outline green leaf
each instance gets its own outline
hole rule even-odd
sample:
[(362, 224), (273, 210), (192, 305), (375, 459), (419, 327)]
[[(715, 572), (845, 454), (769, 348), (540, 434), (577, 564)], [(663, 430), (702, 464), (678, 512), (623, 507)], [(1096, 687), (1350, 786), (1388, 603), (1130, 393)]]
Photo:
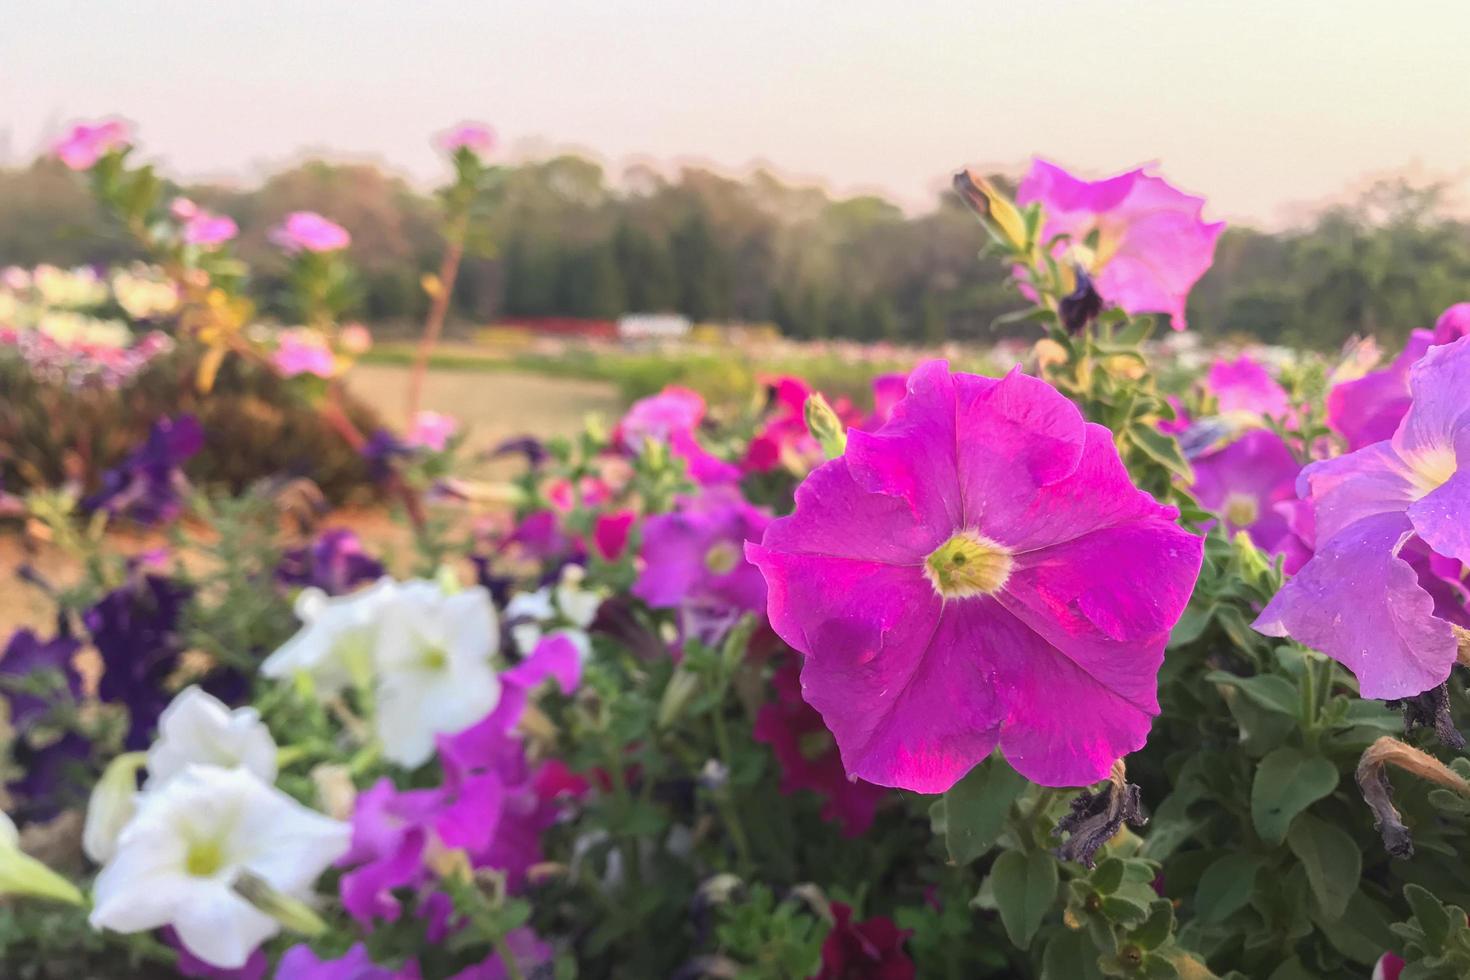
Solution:
[(1145, 950), (1155, 949), (1167, 941), (1174, 927), (1174, 916), (1172, 903), (1165, 899), (1160, 899), (1151, 904), (1149, 917), (1137, 929), (1130, 934), (1130, 940)]
[(1255, 855), (1237, 853), (1224, 855), (1211, 864), (1201, 876), (1196, 892), (1195, 901), (1197, 916), (1204, 923), (1219, 923), (1247, 904), (1254, 886), (1256, 876), (1264, 864), (1263, 859)]
[(975, 767), (943, 796), (945, 843), (951, 861), (958, 865), (968, 864), (989, 851), (1003, 831), (1011, 806), (1027, 785), (1027, 781), (1001, 759), (992, 756)]
[(1257, 767), (1251, 791), (1251, 816), (1257, 831), (1263, 839), (1274, 845), (1282, 844), (1294, 818), (1313, 803), (1329, 795), (1337, 787), (1339, 776), (1336, 766), (1321, 756), (1308, 754), (1297, 748), (1284, 746), (1269, 753)]
[(1325, 917), (1334, 920), (1342, 915), (1358, 886), (1361, 873), (1361, 851), (1350, 835), (1334, 825), (1304, 813), (1292, 825), (1287, 837), (1288, 845), (1305, 869), (1312, 893)]
[(1105, 895), (1115, 892), (1122, 883), (1126, 867), (1123, 861), (1115, 857), (1109, 857), (1102, 861), (1092, 873), (1090, 877), (1091, 884), (1100, 893)]
[(1222, 671), (1213, 671), (1205, 675), (1204, 680), (1214, 683), (1234, 687), (1258, 706), (1276, 713), (1297, 717), (1300, 709), (1300, 700), (1296, 687), (1279, 675), (1267, 674), (1244, 678)]
[(1051, 854), (1043, 851), (1023, 852), (1009, 849), (998, 857), (989, 876), (1002, 923), (1010, 939), (1018, 948), (1027, 949), (1047, 914), (1055, 903), (1058, 883), (1057, 862)]
[(1269, 976), (1268, 980), (1319, 980), (1318, 975), (1308, 970), (1302, 963), (1298, 957), (1293, 956), (1275, 969)]
[(1139, 424), (1127, 429), (1130, 440), (1148, 457), (1186, 482), (1193, 483), (1193, 471), (1188, 461), (1184, 456), (1175, 438), (1150, 426)]
[(1098, 954), (1084, 931), (1061, 931), (1054, 935), (1047, 944), (1042, 960), (1041, 980), (1100, 980), (1104, 976), (1097, 966)]
[(1409, 904), (1414, 917), (1425, 936), (1431, 950), (1437, 951), (1442, 948), (1451, 926), (1451, 921), (1443, 903), (1425, 888), (1411, 883), (1404, 886), (1404, 897)]

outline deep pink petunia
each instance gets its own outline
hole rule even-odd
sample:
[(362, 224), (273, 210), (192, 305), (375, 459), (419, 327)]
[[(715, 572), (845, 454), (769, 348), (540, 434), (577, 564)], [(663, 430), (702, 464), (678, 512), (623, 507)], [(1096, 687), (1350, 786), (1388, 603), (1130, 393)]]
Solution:
[(1437, 320), (1433, 332), (1433, 343), (1438, 344), (1448, 344), (1466, 336), (1470, 336), (1470, 302), (1461, 302), (1448, 307)]
[(1212, 264), (1217, 240), (1225, 226), (1223, 222), (1209, 223), (1202, 219), (1204, 199), (1185, 194), (1142, 168), (1100, 181), (1080, 180), (1050, 162), (1037, 158), (1018, 187), (1017, 202), (1023, 205), (1040, 201), (1045, 218), (1042, 241), (1066, 234), (1071, 242), (1060, 244), (1059, 251), (1084, 244), (1095, 234), (1097, 243), (1084, 263), (1103, 299), (1131, 314), (1167, 313), (1175, 330), (1184, 330), (1187, 293)]
[(288, 253), (296, 253), (302, 251), (324, 253), (343, 249), (350, 245), (351, 237), (347, 230), (319, 214), (307, 211), (298, 211), (288, 214), (283, 223), (271, 232), (270, 237), (274, 243)]
[(1289, 395), (1271, 375), (1264, 365), (1247, 355), (1242, 355), (1233, 361), (1218, 359), (1213, 363), (1206, 378), (1206, 387), (1215, 396), (1220, 414), (1244, 413), (1261, 417), (1284, 418), (1292, 414)]
[(888, 917), (876, 916), (861, 922), (854, 922), (851, 907), (841, 902), (833, 902), (831, 906), (834, 923), (821, 949), (821, 968), (812, 980), (910, 980), (916, 976), (915, 966), (904, 950), (904, 943), (910, 934), (909, 930), (900, 930)]
[(104, 155), (129, 145), (131, 140), (130, 127), (120, 120), (109, 120), (93, 124), (84, 123), (75, 125), (66, 136), (57, 142), (53, 148), (56, 155), (69, 169), (76, 171), (90, 170)]
[(693, 480), (704, 485), (733, 482), (740, 478), (741, 470), (708, 452), (698, 441), (696, 432), (704, 417), (706, 406), (703, 397), (691, 390), (670, 385), (658, 394), (636, 401), (622, 419), (614, 435), (614, 441), (631, 453), (640, 453), (648, 441), (666, 443), (676, 457), (683, 459)]
[(1399, 980), (1406, 965), (1405, 960), (1393, 953), (1384, 953), (1376, 963), (1371, 980)]
[(1195, 483), (1192, 490), (1202, 504), (1222, 517), (1230, 534), (1245, 529), (1255, 545), (1265, 551), (1285, 555), (1287, 573), (1295, 572), (1309, 556), (1307, 548), (1291, 527), (1292, 508), (1296, 499), (1295, 484), (1302, 467), (1282, 438), (1274, 432), (1258, 429), (1247, 433), (1236, 441), (1194, 460)]
[(461, 149), (467, 149), (476, 154), (482, 156), (492, 151), (496, 143), (496, 134), (489, 126), (479, 123), (466, 121), (439, 135), (436, 140), (438, 147), (451, 155)]
[(1133, 486), (1106, 428), (1085, 422), (1076, 408), (1046, 383), (1014, 371), (1001, 380), (951, 373), (943, 361), (916, 368), (890, 422), (875, 433), (849, 432), (846, 454), (817, 468), (797, 490), (795, 514), (775, 521), (747, 554), (766, 576), (770, 623), (789, 644), (804, 654), (802, 691), (835, 736), (848, 774), (879, 784), (927, 792), (944, 792), (999, 744), (1012, 766), (1035, 782), (1056, 786), (1083, 785), (1105, 778), (1115, 760), (1143, 745), (1158, 707), (1155, 682), (1168, 634), (1187, 603), (1201, 563), (1202, 541), (1177, 527), (1177, 514)]
[(1410, 368), (1427, 353), (1433, 341), (1430, 331), (1416, 330), (1411, 335), (1403, 351), (1389, 367), (1334, 386), (1328, 393), (1326, 400), (1328, 426), (1345, 438), (1349, 450), (1356, 450), (1392, 437), (1410, 405), (1409, 376)]
[(617, 561), (622, 555), (626, 547), (633, 526), (636, 520), (636, 514), (630, 510), (620, 510), (615, 512), (599, 514), (595, 521), (592, 538), (595, 552), (604, 560), (610, 562)]
[(819, 714), (802, 700), (798, 665), (790, 662), (777, 670), (772, 679), (774, 699), (760, 708), (753, 730), (754, 739), (769, 746), (781, 767), (780, 792), (790, 795), (800, 790), (811, 790), (825, 799), (821, 814), (825, 820), (839, 824), (845, 836), (856, 837), (866, 832), (873, 822), (877, 806), (886, 791), (861, 779), (848, 779), (836, 747)]
[(864, 428), (871, 430), (878, 428), (889, 420), (894, 408), (906, 393), (907, 375), (903, 373), (890, 373), (877, 376), (872, 380), (873, 412)]
[(1270, 602), (1254, 625), (1258, 631), (1270, 636), (1289, 636), (1338, 660), (1355, 673), (1363, 698), (1409, 698), (1444, 682), (1456, 660), (1457, 644), (1450, 619), (1436, 612), (1437, 597), (1425, 588), (1412, 557), (1422, 541), (1425, 567), (1470, 561), (1470, 341), (1469, 337), (1434, 348), (1409, 370), (1410, 406), (1392, 437), (1343, 456), (1308, 465), (1298, 482), (1299, 497), (1311, 501), (1317, 553)]
[[(769, 472), (784, 465), (795, 472), (804, 473), (823, 460), (822, 447), (808, 431), (805, 419), (805, 405), (813, 390), (803, 379), (792, 376), (781, 376), (769, 380), (766, 385), (771, 394), (771, 415), (751, 441), (740, 466), (747, 472)], [(845, 426), (860, 423), (860, 418), (847, 401), (839, 399), (832, 407)]]

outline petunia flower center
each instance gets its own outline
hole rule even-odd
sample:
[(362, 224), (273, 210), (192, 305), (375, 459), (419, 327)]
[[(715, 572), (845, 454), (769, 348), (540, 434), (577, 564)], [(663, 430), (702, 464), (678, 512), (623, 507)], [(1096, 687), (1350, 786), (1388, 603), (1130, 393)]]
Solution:
[(218, 873), (225, 863), (223, 850), (219, 842), (212, 840), (191, 841), (185, 859), (185, 867), (188, 874), (194, 877), (211, 877)]
[(705, 555), (704, 562), (706, 569), (714, 575), (725, 575), (734, 570), (740, 558), (739, 550), (733, 542), (727, 541), (720, 541), (709, 548)]
[(972, 530), (964, 530), (955, 534), (925, 559), (924, 573), (939, 595), (947, 600), (994, 594), (1004, 585), (1010, 574), (1013, 562), (1011, 554), (1005, 547)]
[(1222, 509), (1227, 522), (1235, 528), (1249, 527), (1257, 521), (1260, 509), (1258, 500), (1252, 495), (1241, 493), (1231, 493), (1226, 498)]
[(419, 667), (426, 671), (442, 671), (448, 666), (449, 660), (448, 653), (443, 648), (436, 646), (429, 646), (424, 648), (419, 657)]
[(1415, 489), (1415, 499), (1420, 499), (1442, 486), (1456, 473), (1458, 466), (1457, 456), (1452, 447), (1443, 446), (1425, 450), (1407, 459), (1409, 467), (1409, 478)]

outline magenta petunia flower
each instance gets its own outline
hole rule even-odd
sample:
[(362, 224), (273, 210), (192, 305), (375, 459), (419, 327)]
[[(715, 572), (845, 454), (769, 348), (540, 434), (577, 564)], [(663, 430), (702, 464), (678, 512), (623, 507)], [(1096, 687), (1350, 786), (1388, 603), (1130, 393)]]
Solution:
[(183, 227), (182, 236), (185, 243), (205, 248), (216, 247), (235, 238), (238, 233), (238, 226), (232, 218), (200, 210), (187, 219)]
[(998, 745), (1015, 769), (1037, 783), (1058, 786), (1090, 784), (1107, 776), (1114, 761), (1143, 745), (1158, 707), (1155, 682), (1168, 634), (1187, 603), (1201, 563), (1202, 541), (1176, 526), (1177, 514), (1133, 486), (1106, 428), (1085, 422), (1076, 408), (1046, 383), (1014, 371), (1001, 380), (952, 373), (936, 360), (917, 368), (890, 422), (874, 434), (849, 431), (846, 454), (817, 468), (797, 490), (795, 514), (772, 522), (761, 544), (745, 549), (769, 584), (769, 619), (777, 633), (805, 656), (802, 692), (834, 733), (848, 774), (874, 783), (932, 793), (945, 791)]
[[(1080, 180), (1050, 162), (1037, 158), (1018, 188), (1017, 201), (1023, 205), (1040, 201), (1045, 219), (1041, 239), (1048, 242), (1060, 234), (1070, 238), (1058, 248), (1061, 253), (1072, 247), (1070, 258), (1081, 261), (1104, 300), (1130, 313), (1168, 313), (1174, 329), (1184, 330), (1187, 293), (1212, 264), (1217, 240), (1225, 226), (1223, 222), (1209, 223), (1202, 219), (1204, 199), (1185, 194), (1142, 168), (1100, 181)], [(1079, 255), (1075, 249), (1096, 234), (1096, 244), (1089, 255)]]
[(438, 147), (451, 155), (461, 149), (467, 149), (478, 155), (484, 155), (493, 150), (496, 142), (495, 131), (484, 124), (466, 121), (439, 135), (436, 140)]
[(271, 240), (286, 252), (293, 253), (304, 251), (321, 253), (342, 250), (350, 245), (351, 237), (347, 230), (319, 214), (307, 211), (299, 211), (288, 214), (283, 223), (270, 233)]
[(309, 946), (303, 944), (292, 947), (282, 956), (276, 976), (282, 980), (403, 980), (418, 976), (418, 971), (404, 972), (376, 965), (369, 954), (365, 945), (359, 942), (353, 946), (341, 957), (329, 960), (320, 959)]
[(810, 790), (824, 798), (821, 818), (840, 825), (845, 836), (856, 837), (866, 832), (872, 824), (878, 804), (884, 795), (884, 789), (859, 779), (850, 780), (843, 767), (836, 745), (818, 713), (802, 700), (798, 665), (790, 662), (777, 670), (772, 679), (775, 698), (760, 708), (753, 730), (754, 739), (769, 746), (781, 767), (780, 792), (789, 795), (801, 790)]
[(1291, 527), (1292, 509), (1296, 500), (1295, 484), (1302, 467), (1282, 438), (1273, 432), (1257, 429), (1224, 447), (1195, 459), (1193, 465), (1196, 478), (1192, 491), (1202, 504), (1222, 517), (1229, 533), (1246, 530), (1255, 545), (1266, 552), (1286, 555), (1286, 572), (1295, 572), (1309, 557), (1309, 551)]
[(1438, 560), (1470, 561), (1470, 345), (1470, 337), (1434, 348), (1409, 371), (1410, 407), (1392, 437), (1346, 455), (1308, 465), (1299, 480), (1299, 496), (1312, 502), (1317, 553), (1266, 607), (1254, 627), (1270, 636), (1289, 636), (1340, 661), (1356, 675), (1363, 698), (1409, 698), (1444, 682), (1455, 662), (1457, 645), (1451, 622), (1435, 613), (1435, 597), (1424, 588), (1407, 552), (1417, 539)]
[(453, 416), (430, 411), (420, 411), (415, 416), (405, 436), (405, 443), (410, 446), (440, 452), (445, 449), (449, 441), (458, 430), (458, 422)]
[(831, 907), (834, 923), (821, 948), (821, 968), (812, 980), (848, 980), (853, 977), (868, 980), (912, 980), (916, 975), (915, 965), (904, 950), (904, 943), (912, 932), (899, 929), (891, 919), (877, 915), (862, 922), (854, 921), (852, 907), (840, 902), (832, 902)]
[(733, 488), (712, 488), (700, 495), (678, 498), (674, 512), (650, 516), (643, 525), (643, 569), (631, 592), (655, 608), (697, 610), (722, 618), (725, 613), (732, 619), (746, 611), (760, 611), (766, 608), (766, 584), (760, 572), (745, 559), (745, 543), (758, 541), (772, 519), (766, 510), (747, 504)]
[(1245, 354), (1232, 361), (1220, 359), (1213, 363), (1206, 377), (1206, 387), (1215, 396), (1220, 414), (1240, 413), (1273, 418), (1287, 418), (1291, 413), (1291, 404), (1288, 394), (1261, 363)]
[(278, 339), (278, 347), (272, 355), (272, 362), (282, 376), (289, 378), (304, 375), (312, 375), (329, 379), (335, 371), (335, 359), (324, 335), (312, 328), (291, 328), (280, 332)]
[(1410, 336), (1403, 351), (1389, 367), (1334, 386), (1328, 393), (1326, 400), (1328, 426), (1345, 438), (1349, 450), (1356, 450), (1392, 437), (1410, 406), (1409, 375), (1411, 367), (1425, 355), (1433, 342), (1433, 336), (1429, 331), (1415, 330)]
[[(769, 472), (783, 465), (800, 474), (823, 460), (821, 445), (808, 431), (805, 420), (805, 404), (813, 389), (802, 379), (791, 375), (773, 378), (767, 383), (771, 396), (772, 414), (751, 441), (740, 466), (747, 472)], [(857, 424), (860, 420), (848, 402), (840, 399), (831, 406), (840, 419), (849, 424)]]
[(704, 485), (737, 481), (742, 473), (739, 468), (716, 457), (700, 445), (695, 434), (707, 411), (704, 399), (697, 392), (671, 385), (658, 394), (636, 401), (620, 422), (613, 440), (630, 453), (639, 453), (648, 441), (667, 443), (674, 455), (685, 461), (691, 478)]
[(131, 141), (130, 127), (120, 120), (109, 120), (97, 123), (84, 123), (75, 125), (68, 134), (54, 145), (55, 155), (70, 169), (76, 171), (90, 170), (104, 155), (129, 145)]
[(1448, 344), (1466, 336), (1470, 336), (1470, 302), (1461, 302), (1448, 307), (1437, 320), (1433, 332), (1433, 344)]
[(894, 408), (906, 393), (907, 375), (902, 373), (892, 373), (877, 376), (872, 380), (873, 412), (864, 428), (875, 429), (888, 421)]
[(632, 510), (621, 510), (597, 515), (594, 526), (592, 539), (595, 552), (604, 560), (610, 562), (616, 561), (622, 556), (637, 517)]

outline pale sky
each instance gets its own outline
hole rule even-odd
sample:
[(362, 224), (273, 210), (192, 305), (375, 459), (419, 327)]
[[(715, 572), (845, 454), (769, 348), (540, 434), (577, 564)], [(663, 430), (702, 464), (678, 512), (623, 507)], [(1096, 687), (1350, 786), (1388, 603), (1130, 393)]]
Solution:
[(875, 189), (910, 207), (924, 207), (958, 164), (973, 163), (1016, 169), (1035, 152), (1095, 177), (1153, 160), (1172, 181), (1212, 199), (1208, 215), (1273, 225), (1378, 173), (1404, 171), (1462, 181), (1470, 175), (1470, 0), (866, 0), (823, 2), (748, 0), (539, 0), (523, 3), (441, 0), (0, 0), (0, 160), (25, 160), (72, 119), (118, 114), (137, 122), (143, 151), (178, 176), (248, 177), (313, 150), (338, 158), (371, 158), (426, 181), (441, 173), (429, 135), (465, 117), (490, 122), (513, 157), (569, 148), (592, 152), (617, 172), (635, 158), (666, 165), (690, 158), (736, 172), (761, 161), (790, 177), (818, 179), (840, 193)]

